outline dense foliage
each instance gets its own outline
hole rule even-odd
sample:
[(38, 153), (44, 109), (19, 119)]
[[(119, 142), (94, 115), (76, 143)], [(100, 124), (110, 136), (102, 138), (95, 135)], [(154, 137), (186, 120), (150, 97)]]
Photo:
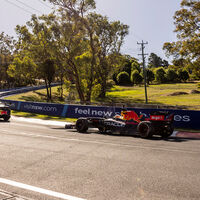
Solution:
[[(100, 15), (95, 12), (96, 5), (94, 0), (47, 0), (55, 6), (53, 12), (48, 15), (44, 15), (40, 16), (32, 15), (31, 19), (24, 25), (16, 27), (17, 38), (16, 42), (12, 37), (0, 32), (0, 88), (24, 86), (41, 82), (46, 84), (47, 100), (51, 101), (51, 83), (54, 81), (60, 81), (60, 99), (63, 99), (63, 85), (65, 85), (70, 93), (79, 98), (81, 102), (90, 102), (92, 97), (98, 97), (105, 98), (107, 90), (110, 86), (110, 80), (113, 79), (116, 84), (130, 86), (139, 85), (144, 83), (144, 74), (142, 64), (135, 58), (128, 55), (122, 55), (120, 51), (126, 36), (127, 36), (129, 27), (119, 21), (111, 21), (105, 16)], [(173, 55), (172, 65), (154, 53), (150, 54), (146, 68), (147, 84), (158, 83), (166, 83), (185, 82), (189, 79), (200, 79), (200, 2), (197, 0), (182, 0), (181, 5), (181, 9), (176, 12), (174, 17), (178, 42), (166, 42), (163, 47), (167, 55)]]
[(181, 9), (176, 12), (174, 16), (175, 31), (177, 34), (177, 42), (166, 42), (163, 47), (163, 48), (168, 56), (172, 55), (173, 56), (175, 61), (177, 60), (183, 62), (179, 65), (179, 68), (186, 68), (189, 70), (191, 70), (194, 77), (200, 79), (200, 1), (198, 0), (182, 0), (181, 5)]

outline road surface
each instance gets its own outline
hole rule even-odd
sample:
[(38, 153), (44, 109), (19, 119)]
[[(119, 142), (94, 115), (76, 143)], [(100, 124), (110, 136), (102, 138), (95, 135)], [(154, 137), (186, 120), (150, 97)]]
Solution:
[(179, 138), (171, 138), (167, 140), (162, 140), (158, 137), (150, 140), (142, 139), (138, 137), (111, 135), (101, 135), (95, 130), (91, 130), (90, 134), (80, 134), (72, 130), (68, 130), (64, 129), (64, 123), (39, 123), (36, 121), (26, 121), (12, 117), (9, 123), (0, 122), (0, 200), (8, 199), (13, 200), (56, 200), (60, 199), (75, 200), (81, 200), (85, 199), (92, 200), (200, 200), (200, 140), (194, 140)]

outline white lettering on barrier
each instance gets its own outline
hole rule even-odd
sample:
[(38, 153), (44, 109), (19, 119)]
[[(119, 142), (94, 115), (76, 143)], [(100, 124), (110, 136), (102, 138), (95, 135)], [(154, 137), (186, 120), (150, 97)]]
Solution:
[(56, 107), (46, 106), (40, 106), (28, 104), (23, 107), (26, 109), (35, 110), (44, 111), (53, 112), (57, 112), (57, 108)]
[[(88, 108), (82, 109), (77, 107), (76, 109), (75, 107), (75, 114), (80, 114), (81, 116), (81, 114), (93, 116), (102, 116), (111, 117), (113, 116), (113, 112), (111, 111), (101, 111), (90, 108)], [(174, 115), (174, 120), (178, 122), (189, 122), (191, 121), (190, 116), (186, 115)], [(143, 115), (148, 116), (147, 114), (143, 113), (142, 113)], [(120, 113), (116, 113), (114, 114), (118, 114)]]
[(104, 116), (111, 117), (113, 113), (112, 111), (101, 111), (88, 108), (89, 109), (83, 109), (75, 108), (75, 114), (81, 114), (79, 115), (83, 114), (85, 115), (100, 116)]
[(183, 116), (179, 115), (175, 115), (174, 118), (175, 121), (180, 121), (187, 122), (191, 121), (190, 116), (186, 115)]

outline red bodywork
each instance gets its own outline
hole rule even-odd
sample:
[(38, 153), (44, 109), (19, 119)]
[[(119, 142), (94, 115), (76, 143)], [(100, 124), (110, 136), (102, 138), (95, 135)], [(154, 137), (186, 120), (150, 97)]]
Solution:
[(123, 115), (123, 119), (127, 121), (133, 120), (135, 122), (140, 123), (141, 121), (141, 117), (142, 119), (143, 115), (138, 116), (138, 114), (136, 112), (132, 111), (124, 111), (122, 115)]

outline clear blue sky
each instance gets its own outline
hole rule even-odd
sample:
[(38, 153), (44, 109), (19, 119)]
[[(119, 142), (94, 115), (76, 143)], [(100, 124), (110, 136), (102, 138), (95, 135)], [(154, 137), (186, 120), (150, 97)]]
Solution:
[[(100, 13), (109, 17), (110, 20), (119, 20), (123, 23), (129, 25), (129, 34), (126, 39), (123, 47), (121, 52), (128, 54), (137, 58), (141, 58), (137, 55), (142, 52), (140, 52), (140, 47), (136, 44), (144, 39), (144, 42), (148, 41), (148, 46), (147, 44), (144, 52), (150, 54), (151, 52), (155, 53), (164, 59), (167, 59), (164, 54), (162, 47), (165, 41), (166, 42), (176, 41), (176, 35), (173, 31), (175, 27), (173, 23), (174, 22), (173, 18), (175, 11), (180, 9), (181, 0), (96, 0), (96, 5), (97, 9), (96, 12)], [(49, 4), (40, 0), (0, 0), (0, 32), (4, 31), (6, 34), (10, 35), (15, 36), (15, 26), (18, 24), (22, 25), (26, 23), (31, 17), (31, 13), (39, 15), (44, 13), (48, 14), (51, 10)], [(24, 3), (30, 7), (25, 6)]]

